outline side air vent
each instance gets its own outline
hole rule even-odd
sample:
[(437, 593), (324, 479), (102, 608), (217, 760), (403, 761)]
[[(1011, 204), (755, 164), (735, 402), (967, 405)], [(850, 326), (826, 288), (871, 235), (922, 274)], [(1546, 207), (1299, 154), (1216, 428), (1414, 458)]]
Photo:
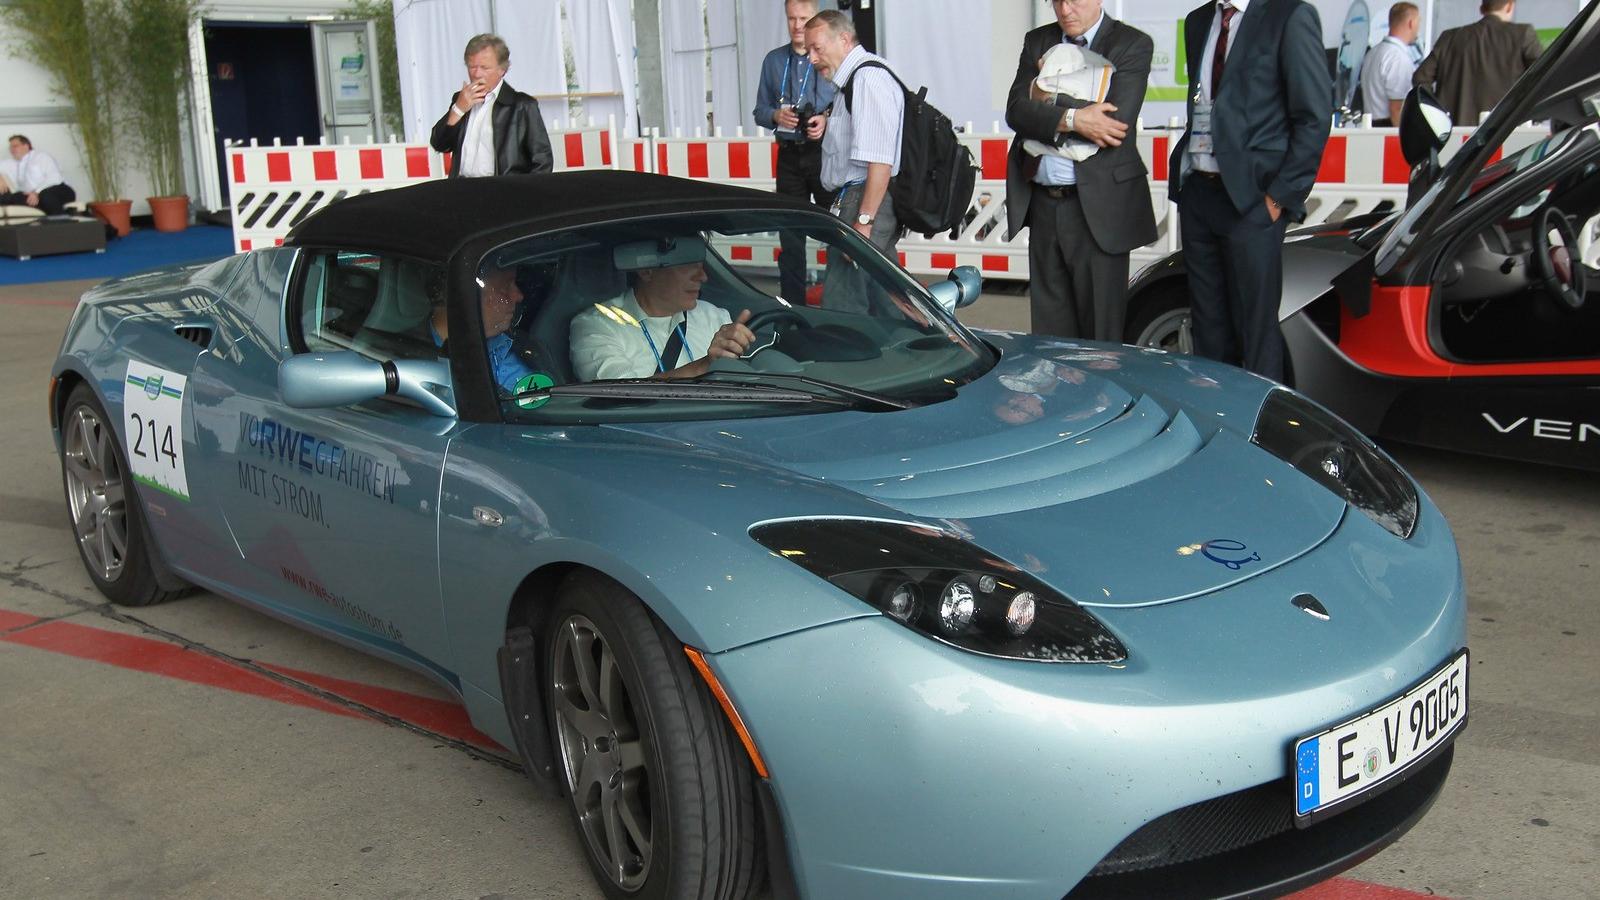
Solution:
[(202, 348), (208, 347), (211, 341), (213, 332), (210, 327), (189, 325), (191, 326), (179, 326), (175, 328), (175, 333), (180, 337)]

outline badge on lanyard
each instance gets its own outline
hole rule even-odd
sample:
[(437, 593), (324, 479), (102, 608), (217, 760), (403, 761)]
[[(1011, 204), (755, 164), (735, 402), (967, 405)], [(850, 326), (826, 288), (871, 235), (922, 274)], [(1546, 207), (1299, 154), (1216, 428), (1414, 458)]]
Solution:
[(1211, 123), (1213, 104), (1209, 102), (1203, 102), (1198, 88), (1193, 97), (1193, 111), (1189, 126), (1189, 136), (1188, 151), (1195, 153), (1214, 154), (1214, 147)]

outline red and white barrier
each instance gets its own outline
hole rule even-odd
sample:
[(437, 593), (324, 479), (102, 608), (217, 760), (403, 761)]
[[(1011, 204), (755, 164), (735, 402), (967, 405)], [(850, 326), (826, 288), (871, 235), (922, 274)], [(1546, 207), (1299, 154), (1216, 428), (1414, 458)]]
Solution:
[[(280, 243), (290, 227), (313, 212), (345, 196), (444, 177), (449, 163), (424, 145), (392, 144), (322, 146), (260, 147), (230, 147), (229, 164), (233, 179), (235, 243), (240, 250)], [(769, 132), (680, 136), (623, 137), (612, 122), (605, 126), (552, 123), (550, 133), (557, 171), (615, 169), (654, 173), (774, 191), (777, 145)], [(902, 264), (916, 274), (941, 275), (956, 266), (974, 265), (987, 277), (1017, 280), (1028, 279), (1027, 231), (1006, 239), (1006, 169), (1011, 135), (1000, 132), (998, 122), (990, 134), (975, 133), (969, 124), (962, 136), (980, 170), (968, 215), (953, 235), (908, 235), (899, 242)], [(1396, 129), (1338, 129), (1329, 137), (1308, 206), (1307, 224), (1317, 224), (1403, 203), (1410, 170), (1401, 157)], [(1176, 208), (1167, 199), (1169, 156), (1181, 129), (1140, 129), (1138, 148), (1149, 172), (1150, 200), (1158, 225), (1158, 241), (1132, 253), (1134, 270), (1180, 247)], [(777, 240), (748, 238), (713, 242), (732, 261), (776, 268)], [(1512, 133), (1501, 152), (1518, 150), (1548, 135), (1545, 129), (1523, 128)], [(1585, 230), (1582, 249), (1588, 256), (1600, 252), (1600, 240)], [(1441, 156), (1447, 161), (1471, 133), (1467, 131), (1449, 144)]]
[(247, 146), (230, 146), (227, 151), (233, 214), (234, 243), (237, 251), (279, 245), (291, 227), (307, 216), (344, 197), (438, 178), (444, 175), (443, 161), (426, 146), (395, 143), (360, 145), (280, 145), (260, 146), (253, 142)]

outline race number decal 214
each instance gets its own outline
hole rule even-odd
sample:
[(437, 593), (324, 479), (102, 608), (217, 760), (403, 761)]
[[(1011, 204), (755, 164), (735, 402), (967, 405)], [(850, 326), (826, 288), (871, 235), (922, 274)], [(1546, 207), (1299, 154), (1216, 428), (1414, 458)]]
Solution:
[(186, 501), (190, 499), (187, 484), (183, 452), (183, 397), (186, 386), (186, 376), (130, 360), (128, 364), (124, 394), (124, 433), (126, 454), (133, 478), (140, 483)]

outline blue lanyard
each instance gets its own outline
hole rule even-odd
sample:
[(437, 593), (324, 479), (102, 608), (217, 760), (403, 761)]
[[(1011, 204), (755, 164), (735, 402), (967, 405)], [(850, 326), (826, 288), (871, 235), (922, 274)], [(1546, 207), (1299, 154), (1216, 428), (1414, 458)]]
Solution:
[[(784, 100), (788, 99), (787, 92), (790, 81), (791, 67), (796, 55), (792, 50), (786, 56), (785, 67), (780, 90), (779, 105), (785, 105)], [(796, 97), (793, 98), (798, 106), (804, 103), (810, 76), (814, 69), (807, 59), (807, 67), (802, 76)]]
[[(664, 373), (668, 370), (655, 343), (646, 326), (645, 321), (641, 320), (639, 326), (657, 362), (658, 372)], [(689, 352), (686, 331), (686, 318), (683, 323), (679, 323), (676, 328), (683, 343), (684, 352)]]

